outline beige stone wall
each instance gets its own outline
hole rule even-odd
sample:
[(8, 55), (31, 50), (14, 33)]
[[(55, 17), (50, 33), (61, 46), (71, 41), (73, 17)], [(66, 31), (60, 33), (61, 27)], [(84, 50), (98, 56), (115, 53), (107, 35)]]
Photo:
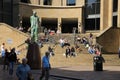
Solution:
[(120, 32), (120, 29), (111, 29), (113, 28), (110, 29), (107, 31), (102, 35), (97, 38), (97, 42), (101, 45), (103, 46), (103, 51), (113, 53), (117, 53), (118, 51), (118, 49), (120, 45), (119, 40), (120, 42), (120, 34), (119, 36)]
[(85, 0), (76, 0), (76, 5), (84, 6), (85, 4)]
[(113, 8), (112, 10), (113, 4), (113, 0), (101, 0), (101, 4), (100, 17), (100, 30), (103, 30), (107, 28), (107, 27), (111, 27), (112, 25), (112, 18), (113, 12), (112, 14)]
[[(38, 5), (39, 4), (39, 0), (30, 0), (30, 3), (33, 4), (37, 4)], [(42, 1), (43, 0), (41, 0), (41, 1)]]
[[(20, 32), (22, 31), (18, 31), (18, 30), (13, 28), (10, 26), (6, 24), (0, 23), (0, 46), (3, 42), (4, 43), (7, 45), (5, 46), (8, 50), (11, 46), (12, 49), (14, 47), (18, 49), (18, 46), (24, 43), (26, 41), (24, 40), (28, 40), (26, 39), (30, 36), (29, 35), (25, 35), (27, 34)], [(23, 46), (27, 46), (27, 44), (24, 45), (19, 47), (19, 49), (23, 48)], [(4, 34), (3, 35), (3, 33), (4, 33)]]
[[(37, 11), (38, 16), (41, 17), (50, 17), (54, 18), (55, 16), (55, 18), (60, 17), (67, 18), (65, 17), (70, 18), (77, 18), (81, 16), (82, 14), (82, 6), (78, 6), (70, 7), (72, 6), (67, 7), (63, 6), (65, 7), (61, 6), (63, 7), (57, 6), (42, 6), (38, 5), (24, 4), (21, 3), (20, 6), (20, 11), (19, 11), (22, 16), (26, 16), (29, 17), (32, 13), (32, 11)], [(59, 2), (57, 2), (57, 0), (56, 1), (56, 5), (57, 3), (59, 6)], [(55, 0), (54, 0), (53, 4), (55, 1)], [(81, 0), (83, 2), (85, 1), (83, 0), (83, 1)], [(79, 0), (75, 0), (77, 1)]]
[[(64, 18), (77, 18), (78, 20), (78, 27), (78, 31), (82, 32), (82, 27), (84, 26), (81, 25), (79, 23), (82, 23), (82, 18), (83, 20), (82, 15), (83, 15), (82, 10), (83, 8), (80, 6), (68, 6), (70, 7), (62, 6), (63, 7), (57, 6), (50, 6), (52, 7), (48, 6), (44, 6), (38, 5), (37, 6), (30, 4), (22, 4), (21, 2), (20, 7), (20, 13), (22, 18), (25, 17), (29, 18), (32, 14), (32, 11), (36, 11), (38, 16), (39, 17), (40, 17), (40, 22), (43, 22), (41, 21), (42, 19), (41, 18), (57, 18), (58, 20), (58, 28), (60, 28), (59, 23), (61, 23), (61, 19)], [(80, 25), (80, 27), (79, 29), (79, 25)]]
[(27, 5), (21, 4), (20, 7), (20, 14), (23, 16), (27, 16), (28, 18), (31, 14), (32, 16), (32, 11), (36, 11), (38, 16), (41, 17), (56, 18), (62, 17), (63, 18), (76, 18), (80, 17), (81, 14), (82, 16), (82, 8), (80, 7), (47, 7), (39, 6)]
[(117, 25), (120, 29), (120, 0), (118, 0), (118, 23), (117, 21), (118, 24)]
[[(100, 30), (105, 33), (103, 33), (98, 37), (97, 38), (97, 42), (102, 45), (104, 50), (107, 52), (112, 52), (117, 53), (118, 51), (118, 49), (120, 45), (120, 28), (116, 29), (109, 28), (112, 27), (113, 23), (112, 25), (113, 19), (113, 1), (115, 0), (101, 0), (101, 7), (100, 22)], [(119, 10), (120, 6), (119, 7), (120, 3), (120, 0), (118, 0), (118, 13), (117, 11), (118, 15), (118, 19), (117, 17), (118, 21), (118, 28), (120, 25), (120, 8)], [(107, 29), (109, 30), (106, 30)]]
[(73, 7), (69, 8), (63, 8), (65, 7), (61, 8), (56, 7), (52, 8), (47, 8), (47, 7), (43, 9), (39, 8), (40, 9), (34, 9), (38, 14), (40, 17), (45, 17), (52, 18), (56, 18), (60, 17), (65, 18), (78, 18), (81, 14), (81, 9), (79, 8), (74, 8), (76, 7), (72, 8)]
[[(63, 6), (62, 2), (61, 2), (62, 0), (54, 0), (52, 1), (52, 6)], [(64, 1), (64, 0), (63, 0)]]

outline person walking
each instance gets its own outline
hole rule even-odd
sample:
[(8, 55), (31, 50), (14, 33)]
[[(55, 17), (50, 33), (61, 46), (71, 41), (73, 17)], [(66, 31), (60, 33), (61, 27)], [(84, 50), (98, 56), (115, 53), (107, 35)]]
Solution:
[(5, 43), (2, 43), (1, 48), (1, 55), (3, 59), (5, 56)]
[[(3, 65), (3, 70), (7, 69), (7, 71), (9, 66), (9, 62), (8, 58), (9, 54), (8, 49), (5, 49), (5, 55)], [(6, 69), (6, 67), (7, 67), (7, 68)]]
[(9, 63), (9, 75), (13, 75), (13, 71), (14, 65), (15, 64), (17, 60), (17, 56), (15, 50), (15, 48), (12, 48), (10, 53), (8, 57)]
[(43, 56), (42, 61), (42, 73), (39, 79), (40, 80), (44, 79), (42, 78), (45, 77), (45, 80), (48, 80), (49, 78), (49, 72), (51, 68), (49, 60), (49, 57), (50, 53), (49, 52), (45, 52), (45, 56)]
[(28, 76), (32, 73), (30, 73), (31, 69), (29, 65), (27, 63), (28, 59), (27, 61), (27, 58), (23, 58), (22, 60), (22, 64), (19, 64), (16, 70), (16, 75), (18, 79), (19, 80), (34, 80), (31, 76), (31, 79), (29, 79), (30, 77)]
[(3, 71), (4, 69), (4, 65), (5, 67), (4, 63), (5, 57), (5, 43), (2, 43), (1, 48), (1, 54), (3, 66)]

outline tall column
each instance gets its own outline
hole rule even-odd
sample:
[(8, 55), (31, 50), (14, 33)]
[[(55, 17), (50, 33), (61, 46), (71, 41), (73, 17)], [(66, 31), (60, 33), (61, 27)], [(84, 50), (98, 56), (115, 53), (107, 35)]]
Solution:
[(104, 9), (103, 5), (104, 7), (104, 0), (101, 0), (100, 3), (100, 7), (101, 5), (100, 10), (100, 29), (102, 32), (103, 28), (103, 21), (104, 23), (103, 18), (104, 13), (103, 15)]
[(101, 5), (100, 10), (100, 29), (101, 31), (108, 27), (111, 27), (112, 25), (113, 20), (112, 22), (113, 18), (112, 20), (113, 16), (113, 0), (101, 0), (101, 1), (100, 5), (101, 3), (100, 7)]
[(44, 1), (45, 0), (40, 0), (40, 5), (43, 5)]
[(113, 26), (112, 22), (113, 24), (113, 0), (109, 0), (109, 4), (108, 8), (109, 6), (108, 11), (108, 27), (109, 27)]
[(118, 24), (117, 25), (120, 29), (120, 0), (118, 0), (118, 21), (117, 19), (118, 23), (117, 21)]
[(63, 2), (63, 6), (67, 6), (66, 5), (67, 0), (62, 0)]

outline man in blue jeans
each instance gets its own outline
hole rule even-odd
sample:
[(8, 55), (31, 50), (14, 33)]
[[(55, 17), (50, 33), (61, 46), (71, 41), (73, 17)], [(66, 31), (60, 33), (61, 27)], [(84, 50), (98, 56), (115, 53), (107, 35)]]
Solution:
[(15, 48), (14, 48), (12, 49), (11, 50), (11, 51), (9, 55), (8, 54), (9, 66), (9, 75), (13, 75), (13, 71), (14, 65), (15, 64), (17, 60), (17, 56), (15, 50)]
[(42, 80), (43, 77), (45, 77), (45, 80), (48, 80), (49, 78), (49, 73), (50, 67), (49, 56), (49, 52), (47, 52), (46, 52), (44, 57), (43, 55), (42, 62), (42, 73), (40, 77), (40, 80)]

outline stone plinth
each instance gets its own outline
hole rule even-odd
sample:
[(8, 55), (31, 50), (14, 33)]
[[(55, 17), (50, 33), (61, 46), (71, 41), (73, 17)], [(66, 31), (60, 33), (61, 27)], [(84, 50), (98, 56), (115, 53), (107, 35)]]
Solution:
[(37, 43), (29, 43), (28, 46), (27, 56), (26, 56), (28, 60), (28, 64), (30, 65), (31, 69), (41, 69), (41, 56), (39, 47)]

